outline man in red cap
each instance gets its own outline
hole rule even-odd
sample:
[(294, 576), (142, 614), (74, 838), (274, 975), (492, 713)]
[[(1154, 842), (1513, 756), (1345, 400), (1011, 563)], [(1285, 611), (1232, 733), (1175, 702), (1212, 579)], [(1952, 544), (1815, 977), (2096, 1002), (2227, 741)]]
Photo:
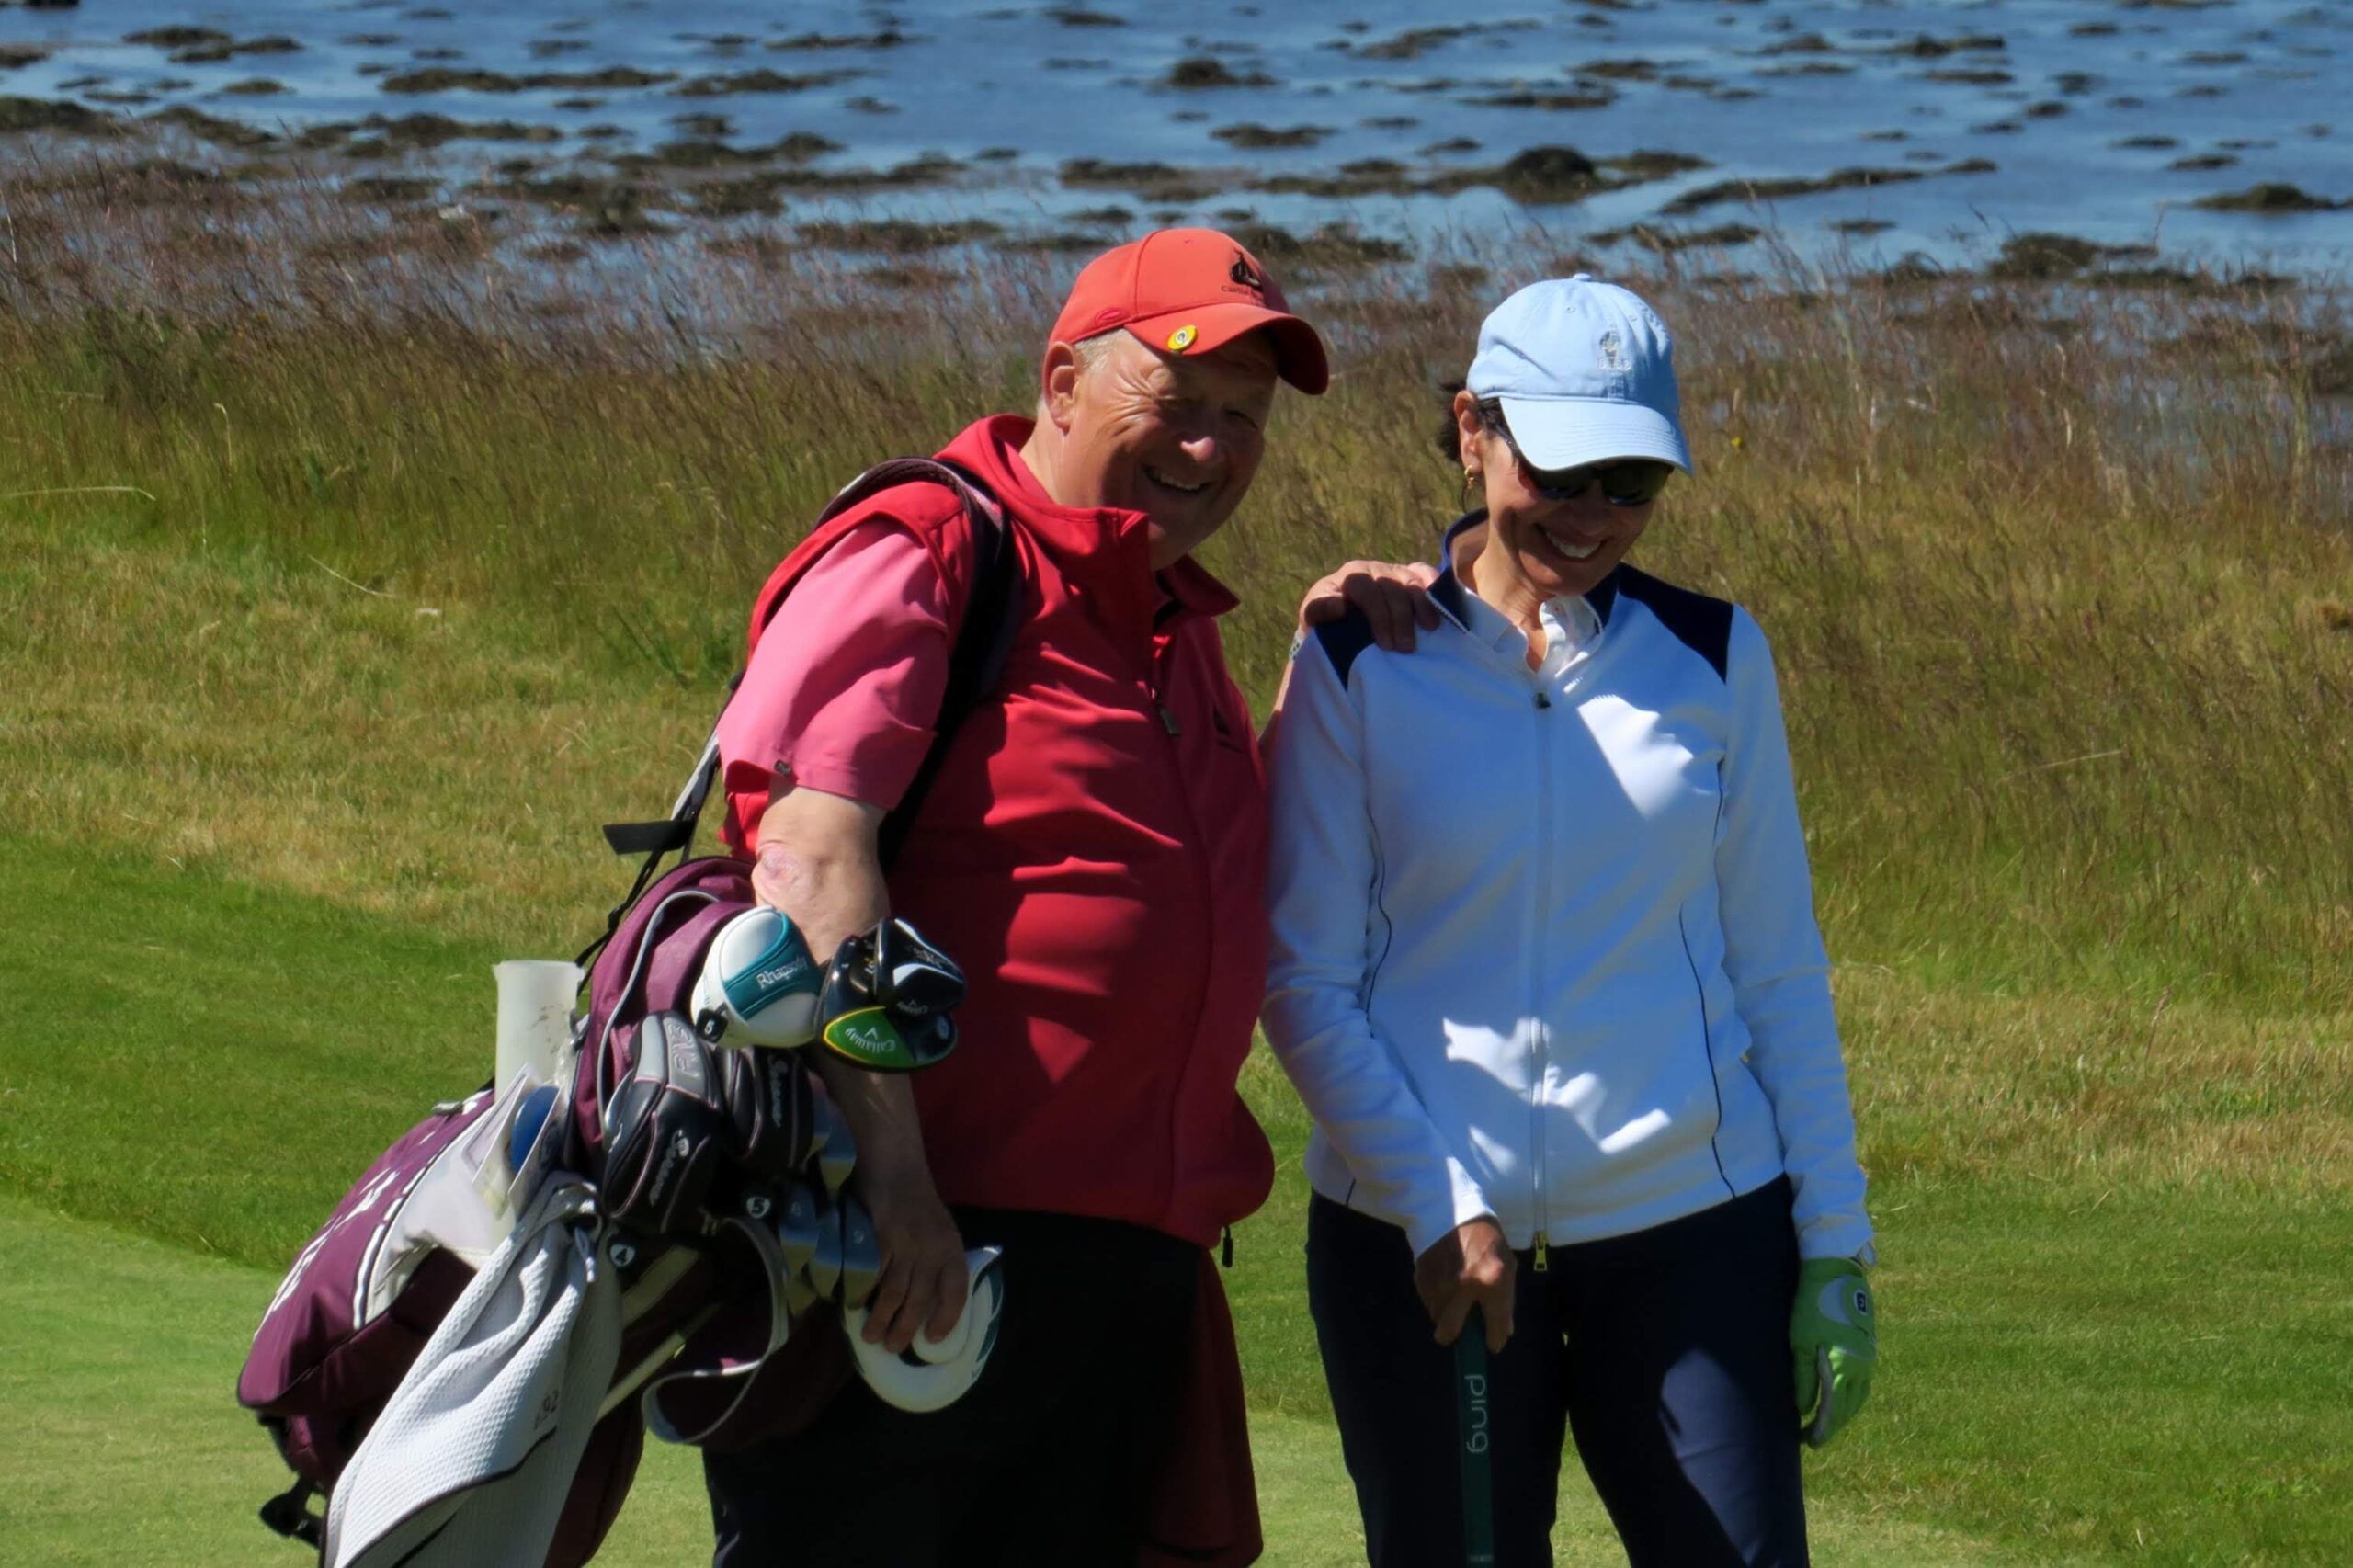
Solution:
[[(707, 1460), (720, 1565), (1248, 1562), (1259, 1549), (1238, 1364), (1211, 1245), (1265, 1199), (1273, 1176), (1268, 1144), (1235, 1089), (1265, 987), (1266, 806), (1252, 715), (1226, 669), (1216, 621), (1236, 600), (1190, 554), (1233, 514), (1256, 472), (1279, 380), (1312, 396), (1329, 382), (1324, 345), (1247, 249), (1213, 230), (1163, 230), (1104, 254), (1081, 271), (1045, 349), (1036, 415), (982, 419), (939, 453), (995, 497), (1018, 552), (1028, 599), (998, 688), (950, 737), (885, 880), (877, 832), (926, 760), (972, 572), (973, 546), (959, 497), (934, 483), (893, 487), (820, 528), (777, 571), (755, 609), (748, 674), (720, 730), (730, 844), (756, 858), (756, 888), (797, 922), (820, 964), (843, 937), (900, 915), (962, 964), (972, 983), (956, 1053), (914, 1079), (823, 1068), (859, 1146), (856, 1180), (884, 1251), (867, 1334), (894, 1348), (951, 1330), (964, 1302), (967, 1246), (1005, 1248), (1006, 1306), (997, 1345), (976, 1388), (941, 1413), (909, 1415), (852, 1383), (798, 1434)], [(1302, 624), (1363, 608), (1388, 642), (1432, 621), (1406, 571), (1353, 562), (1308, 591)]]

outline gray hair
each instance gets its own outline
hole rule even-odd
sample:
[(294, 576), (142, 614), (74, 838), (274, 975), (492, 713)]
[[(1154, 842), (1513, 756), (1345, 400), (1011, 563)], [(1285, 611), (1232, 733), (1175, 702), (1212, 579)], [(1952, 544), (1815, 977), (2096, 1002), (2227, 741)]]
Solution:
[(1123, 329), (1116, 328), (1078, 340), (1072, 345), (1076, 370), (1083, 375), (1110, 355), (1116, 346), (1115, 337)]

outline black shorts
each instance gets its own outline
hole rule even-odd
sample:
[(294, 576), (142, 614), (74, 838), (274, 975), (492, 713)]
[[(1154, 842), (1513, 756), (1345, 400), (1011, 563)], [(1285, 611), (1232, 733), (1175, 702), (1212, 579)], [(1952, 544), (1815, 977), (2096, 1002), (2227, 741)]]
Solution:
[(884, 1404), (855, 1379), (805, 1432), (733, 1453), (705, 1455), (717, 1537), (715, 1568), (923, 1568), (928, 1564), (1132, 1568), (1155, 1480), (1169, 1451), (1188, 1356), (1202, 1250), (1174, 1236), (1115, 1221), (1029, 1212), (957, 1210), (967, 1245), (1001, 1244), (1006, 1296), (998, 1342), (980, 1380), (959, 1402), (939, 1412), (915, 1415)]

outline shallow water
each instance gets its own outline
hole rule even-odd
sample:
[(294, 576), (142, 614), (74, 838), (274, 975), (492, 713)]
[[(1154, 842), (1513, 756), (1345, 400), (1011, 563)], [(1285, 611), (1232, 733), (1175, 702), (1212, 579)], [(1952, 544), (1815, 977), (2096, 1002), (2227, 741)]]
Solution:
[[(1639, 224), (1673, 235), (1734, 226), (1778, 229), (1803, 252), (1982, 260), (2017, 232), (2056, 231), (2114, 245), (2155, 244), (2166, 258), (2336, 274), (2353, 255), (2353, 100), (2342, 58), (2353, 51), (2353, 6), (2300, 0), (1985, 0), (1961, 6), (1906, 0), (1514, 0), (1433, 29), (1431, 7), (1401, 0), (1157, 6), (1125, 0), (1013, 6), (911, 0), (892, 6), (765, 0), (690, 8), (631, 0), (513, 0), (494, 8), (261, 0), (212, 7), (119, 0), (67, 10), (1, 9), (0, 94), (143, 117), (176, 103), (275, 131), (424, 113), (511, 124), (501, 141), (454, 140), (431, 155), (450, 193), (497, 161), (529, 155), (554, 169), (694, 137), (742, 149), (812, 132), (841, 146), (799, 165), (821, 171), (876, 169), (941, 153), (962, 165), (908, 178), (905, 188), (787, 190), (785, 219), (985, 216), (1017, 230), (1120, 229), (1150, 218), (1270, 222), (1302, 232), (1336, 222), (1383, 237), (1543, 232), (1586, 247)], [(1535, 146), (1572, 147), (1602, 166), (1580, 197), (1479, 175)], [(2265, 183), (2294, 186), (2336, 210), (2281, 213), (2201, 210), (2190, 203)], [(1911, 177), (1755, 201), (1736, 182), (1821, 179), (1852, 170)], [(1637, 152), (1678, 153), (1703, 165), (1655, 176), (1609, 161)], [(1064, 165), (1086, 159), (1173, 165), (1138, 188), (1132, 170), (1083, 176)], [(210, 28), (226, 37), (176, 44), (125, 40), (159, 27)], [(583, 85), (616, 66), (657, 78), (639, 85)], [(1234, 79), (1234, 85), (1176, 86), (1171, 74)], [(416, 72), (490, 72), (472, 85)]]

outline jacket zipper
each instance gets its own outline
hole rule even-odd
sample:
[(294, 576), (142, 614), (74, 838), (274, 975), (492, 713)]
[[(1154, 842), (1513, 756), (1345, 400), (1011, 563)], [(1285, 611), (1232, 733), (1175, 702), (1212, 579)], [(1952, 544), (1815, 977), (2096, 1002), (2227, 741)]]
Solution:
[[(1165, 647), (1155, 647), (1147, 657), (1146, 691), (1165, 731), (1168, 774), (1187, 818), (1187, 841), (1206, 906), (1213, 892), (1208, 855), (1199, 834), (1199, 811), (1187, 787), (1176, 741), (1182, 728), (1165, 698), (1166, 666), (1176, 652), (1173, 635)], [(1214, 960), (1214, 933), (1203, 930), (1201, 971), (1194, 991), (1195, 1011), (1186, 1034), (1186, 1052), (1172, 1093), (1168, 1130), (1169, 1150), (1166, 1186), (1162, 1206), (1163, 1215), (1173, 1215), (1176, 1200), (1186, 1090), (1196, 1060), (1201, 1013), (1205, 1010)], [(1230, 1231), (1223, 1241), (1230, 1265)]]
[(1533, 697), (1536, 714), (1538, 830), (1535, 908), (1529, 936), (1529, 1017), (1534, 1058), (1530, 1106), (1535, 1221), (1533, 1270), (1545, 1273), (1549, 1267), (1547, 1179), (1543, 1092), (1548, 1070), (1546, 1028), (1541, 1002), (1541, 985), (1544, 926), (1549, 906), (1549, 876), (1552, 860), (1552, 804), (1550, 773), (1550, 726), (1545, 718), (1553, 706), (1549, 695), (1540, 688)]

